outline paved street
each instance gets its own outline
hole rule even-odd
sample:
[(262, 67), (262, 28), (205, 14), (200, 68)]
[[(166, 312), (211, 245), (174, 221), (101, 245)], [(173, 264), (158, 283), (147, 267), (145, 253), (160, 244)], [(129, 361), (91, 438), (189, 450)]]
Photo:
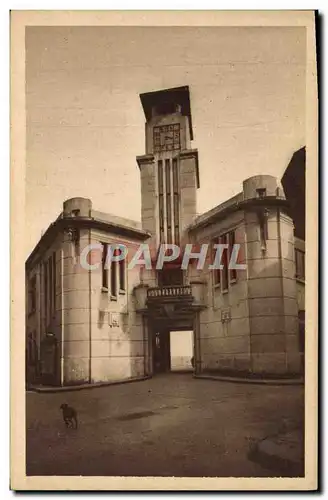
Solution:
[[(147, 381), (76, 391), (56, 393), (27, 393), (27, 475), (103, 475), (188, 476), (276, 476), (277, 472), (249, 459), (248, 454), (252, 443), (285, 430), (294, 429), (301, 433), (303, 409), (303, 388), (299, 386), (269, 386), (193, 379), (191, 375), (170, 374), (157, 376)], [(59, 408), (64, 401), (76, 408), (79, 416), (79, 426), (77, 430), (65, 429)]]

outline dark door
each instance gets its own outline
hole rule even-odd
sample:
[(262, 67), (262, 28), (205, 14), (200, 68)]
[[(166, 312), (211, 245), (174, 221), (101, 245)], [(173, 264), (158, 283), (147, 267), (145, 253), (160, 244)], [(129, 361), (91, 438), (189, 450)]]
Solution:
[(166, 372), (170, 370), (170, 342), (169, 331), (163, 330), (165, 331), (155, 332), (153, 336), (153, 373), (161, 373)]

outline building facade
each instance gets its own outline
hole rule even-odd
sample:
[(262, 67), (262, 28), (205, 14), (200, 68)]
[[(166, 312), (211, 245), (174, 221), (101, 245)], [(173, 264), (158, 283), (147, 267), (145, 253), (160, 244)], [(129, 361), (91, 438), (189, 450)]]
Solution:
[[(26, 262), (26, 369), (28, 382), (34, 384), (69, 385), (112, 381), (151, 376), (158, 372), (173, 370), (193, 370), (196, 374), (211, 371), (248, 376), (293, 376), (302, 372), (302, 354), (304, 347), (300, 325), (300, 311), (304, 311), (304, 240), (294, 237), (294, 225), (283, 189), (275, 178), (264, 174), (244, 180), (240, 193), (201, 216), (197, 216), (196, 206), (199, 183), (198, 151), (192, 147), (193, 133), (189, 87), (180, 87), (140, 95), (146, 120), (145, 131), (145, 154), (137, 157), (141, 183), (141, 223), (95, 211), (90, 199), (73, 198), (64, 202), (62, 212), (42, 237)], [(220, 268), (216, 267), (217, 247), (221, 245)], [(122, 258), (123, 248), (127, 255)]]

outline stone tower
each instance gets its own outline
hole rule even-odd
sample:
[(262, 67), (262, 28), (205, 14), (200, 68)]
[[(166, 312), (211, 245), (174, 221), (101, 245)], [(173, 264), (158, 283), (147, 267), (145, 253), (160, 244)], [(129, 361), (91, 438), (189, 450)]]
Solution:
[[(196, 149), (192, 149), (193, 132), (190, 105), (190, 95), (188, 86), (180, 87), (142, 94), (140, 96), (146, 120), (145, 129), (145, 154), (137, 157), (141, 177), (142, 225), (143, 229), (151, 233), (150, 245), (152, 258), (156, 260), (159, 244), (171, 244), (182, 245), (186, 237), (186, 229), (193, 221), (196, 215), (196, 193), (199, 186), (198, 153)], [(183, 284), (184, 278), (180, 269), (167, 269), (157, 273), (148, 273), (148, 278), (153, 284), (157, 282), (159, 286)]]

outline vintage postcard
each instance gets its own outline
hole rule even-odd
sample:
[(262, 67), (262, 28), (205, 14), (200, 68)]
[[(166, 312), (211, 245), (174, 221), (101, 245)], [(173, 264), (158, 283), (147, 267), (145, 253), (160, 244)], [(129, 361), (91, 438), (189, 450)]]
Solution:
[(318, 295), (317, 254), (318, 106), (315, 13), (311, 11), (161, 11), (12, 11), (11, 16), (11, 142), (12, 256), (11, 489), (20, 490), (313, 490), (317, 489), (317, 309)]

